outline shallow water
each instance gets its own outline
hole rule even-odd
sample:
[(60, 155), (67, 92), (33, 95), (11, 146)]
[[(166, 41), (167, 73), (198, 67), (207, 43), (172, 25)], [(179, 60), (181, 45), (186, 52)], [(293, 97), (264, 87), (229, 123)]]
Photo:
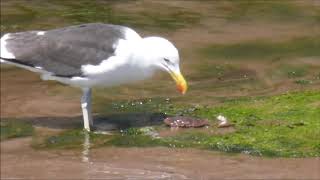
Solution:
[[(43, 30), (81, 23), (100, 22), (120, 24), (132, 27), (144, 36), (157, 35), (165, 37), (175, 43), (180, 52), (182, 70), (189, 84), (189, 92), (184, 96), (178, 95), (171, 79), (167, 74), (159, 73), (153, 79), (140, 83), (108, 89), (96, 89), (94, 93), (94, 110), (97, 115), (113, 113), (117, 107), (120, 113), (132, 113), (130, 107), (121, 100), (169, 99), (173, 104), (216, 105), (227, 99), (244, 97), (273, 95), (288, 91), (316, 90), (320, 88), (320, 60), (319, 47), (320, 27), (319, 14), (320, 4), (315, 1), (293, 1), (262, 4), (258, 1), (248, 2), (220, 1), (154, 1), (95, 1), (85, 0), (79, 1), (1, 0), (1, 34), (29, 30)], [(1, 178), (57, 178), (152, 179), (220, 179), (224, 178), (253, 179), (261, 178), (306, 179), (319, 178), (320, 158), (292, 159), (267, 159), (242, 155), (232, 156), (214, 152), (189, 149), (161, 148), (116, 148), (112, 147), (92, 148), (89, 136), (84, 136), (82, 149), (36, 150), (30, 147), (33, 141), (28, 138), (1, 141), (1, 174)], [(80, 128), (81, 122), (79, 103), (80, 91), (76, 89), (52, 82), (42, 82), (36, 74), (10, 66), (1, 65), (1, 119), (15, 118), (30, 122), (34, 125), (49, 128), (44, 134), (49, 134), (52, 129), (58, 130)], [(166, 137), (189, 131), (162, 129), (159, 136)], [(132, 119), (142, 120), (139, 126), (149, 125), (147, 121), (150, 115), (132, 115)], [(123, 124), (111, 123), (106, 129), (121, 129)], [(124, 116), (111, 116), (111, 121), (120, 120)], [(141, 106), (140, 110), (153, 112), (154, 109), (144, 109), (150, 106)], [(217, 133), (231, 133), (234, 129), (227, 129)], [(210, 134), (211, 129), (196, 129)], [(121, 110), (121, 105), (127, 106)]]
[[(267, 159), (242, 155), (236, 155), (232, 156), (214, 152), (204, 151), (191, 149), (153, 148), (115, 148), (111, 147), (105, 148), (91, 149), (86, 143), (82, 150), (62, 150), (36, 151), (29, 146), (30, 138), (17, 139), (1, 142), (1, 165), (1, 178), (23, 178), (46, 179), (58, 179), (62, 178), (69, 179), (96, 179), (100, 178), (107, 179), (213, 179), (257, 179), (262, 177), (269, 179), (317, 179), (320, 175), (318, 170), (320, 167), (319, 158), (291, 159), (276, 158), (274, 159)], [(89, 141), (85, 138), (84, 143)]]

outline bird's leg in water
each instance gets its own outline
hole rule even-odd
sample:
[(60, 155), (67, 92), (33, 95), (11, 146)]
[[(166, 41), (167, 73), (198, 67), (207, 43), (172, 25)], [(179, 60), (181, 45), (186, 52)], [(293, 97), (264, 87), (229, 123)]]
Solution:
[(89, 132), (85, 132), (84, 135), (83, 149), (82, 154), (82, 161), (85, 162), (90, 162), (90, 155), (89, 157), (90, 153), (90, 136)]
[(90, 127), (94, 126), (93, 125), (93, 122), (91, 108), (91, 88), (83, 88), (83, 95), (81, 99), (81, 104), (83, 116), (84, 124), (84, 129), (88, 131), (90, 131)]

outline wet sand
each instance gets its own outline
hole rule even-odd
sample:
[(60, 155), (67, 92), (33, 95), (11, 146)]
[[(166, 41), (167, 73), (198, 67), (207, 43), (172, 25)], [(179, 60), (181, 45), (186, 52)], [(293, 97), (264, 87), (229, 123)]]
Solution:
[(35, 150), (30, 147), (31, 138), (18, 138), (20, 139), (9, 140), (1, 142), (1, 179), (12, 179), (16, 178), (31, 179), (136, 179), (320, 179), (320, 158), (305, 158), (301, 159), (285, 158), (262, 158), (244, 155), (228, 155), (221, 153), (190, 149), (177, 149), (160, 147), (154, 148), (124, 148), (108, 147), (95, 149), (69, 150)]

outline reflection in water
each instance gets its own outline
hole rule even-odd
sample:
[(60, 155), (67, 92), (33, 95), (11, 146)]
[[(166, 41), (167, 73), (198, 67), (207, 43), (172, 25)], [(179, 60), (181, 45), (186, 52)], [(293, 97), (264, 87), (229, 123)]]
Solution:
[(103, 175), (104, 179), (115, 179), (115, 177), (118, 177), (122, 179), (142, 180), (149, 179), (182, 179), (191, 179), (185, 176), (185, 175), (168, 172), (158, 171), (154, 170), (152, 171), (144, 169), (124, 168), (113, 167), (104, 165), (102, 169), (101, 166), (95, 170), (94, 169), (94, 174), (96, 174)]
[(83, 150), (82, 151), (82, 162), (90, 162), (89, 154), (90, 152), (90, 135), (89, 133), (85, 131), (84, 134)]
[[(81, 159), (86, 165), (86, 170), (85, 170), (87, 177), (91, 178), (102, 177), (105, 179), (113, 179), (117, 178), (126, 179), (140, 179), (138, 180), (149, 179), (190, 179), (182, 174), (172, 173), (165, 172), (169, 170), (174, 171), (174, 167), (164, 166), (165, 167), (160, 166), (158, 170), (149, 170), (142, 168), (141, 169), (137, 168), (114, 167), (110, 164), (105, 162), (97, 162), (93, 160), (95, 159), (90, 160), (90, 150), (91, 146), (90, 139), (90, 132), (84, 131), (83, 147), (82, 152)], [(109, 132), (97, 131), (93, 133), (104, 134), (110, 134)]]
[[(84, 131), (84, 138), (83, 142), (82, 146), (83, 144), (82, 155), (82, 162), (90, 162), (90, 149), (91, 145), (90, 140), (90, 133), (86, 131)], [(110, 135), (112, 133), (105, 131), (96, 131), (93, 133), (98, 134)]]

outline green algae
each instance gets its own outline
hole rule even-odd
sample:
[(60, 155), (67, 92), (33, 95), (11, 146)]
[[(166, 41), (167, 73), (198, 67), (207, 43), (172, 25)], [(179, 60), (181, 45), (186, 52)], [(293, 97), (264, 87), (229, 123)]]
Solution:
[(32, 124), (21, 121), (15, 120), (1, 120), (0, 125), (1, 131), (0, 129), (1, 135), (1, 141), (4, 140), (12, 138), (22, 137), (31, 136), (33, 133), (33, 129)]
[[(284, 22), (289, 22), (305, 21), (315, 22), (317, 13), (317, 8), (310, 6), (303, 5), (297, 1), (290, 1), (286, 0), (280, 1), (262, 1), (256, 0), (252, 1), (248, 0), (235, 1), (231, 0), (229, 1), (232, 7), (232, 11), (226, 11), (226, 19), (232, 22), (237, 21), (252, 21), (257, 20), (261, 21)], [(308, 9), (309, 11), (304, 10)]]
[[(124, 103), (123, 109), (118, 109), (117, 105), (112, 109), (123, 113), (127, 107), (129, 112), (134, 111), (138, 111), (147, 108), (152, 111), (164, 112), (169, 115), (183, 115), (192, 116), (209, 119), (211, 126), (209, 130), (214, 132), (218, 130), (215, 123), (217, 123), (216, 116), (221, 115), (227, 117), (234, 126), (234, 130), (227, 133), (208, 133), (204, 130), (198, 130), (182, 131), (171, 136), (151, 136), (150, 131), (157, 133), (167, 129), (164, 125), (154, 125), (153, 128), (143, 129), (145, 127), (129, 127), (120, 131), (116, 131), (113, 135), (98, 135), (91, 133), (93, 146), (148, 147), (160, 146), (180, 148), (186, 147), (190, 147), (211, 150), (216, 150), (231, 153), (242, 153), (259, 156), (280, 157), (316, 157), (320, 156), (319, 146), (320, 146), (319, 134), (320, 122), (320, 111), (318, 107), (314, 106), (314, 103), (320, 102), (320, 91), (307, 91), (303, 92), (294, 92), (268, 97), (246, 98), (228, 100), (224, 100), (220, 106), (213, 107), (203, 106), (190, 107), (174, 105), (165, 101), (153, 104), (148, 101), (143, 105), (139, 103), (143, 108), (138, 107), (129, 103)], [(78, 130), (74, 131), (67, 131), (59, 135), (47, 138), (37, 147), (56, 148), (68, 148), (81, 147), (83, 136), (82, 131)]]
[[(100, 1), (82, 0), (81, 2), (71, 1), (57, 1), (47, 2), (43, 1), (31, 2), (24, 1), (10, 2), (5, 2), (4, 5), (6, 5), (1, 12), (1, 32), (14, 32), (23, 30), (42, 29), (47, 29), (70, 25), (98, 22), (123, 25), (135, 28), (162, 31), (173, 31), (198, 23), (201, 17), (199, 13), (191, 11), (188, 11), (182, 8), (166, 7), (151, 10), (128, 11), (114, 8), (115, 5), (128, 2), (124, 1)], [(54, 24), (46, 22), (49, 18)], [(160, 9), (166, 9), (165, 13)]]
[(316, 36), (317, 37), (303, 37), (281, 42), (270, 42), (262, 41), (244, 42), (233, 44), (219, 44), (211, 45), (207, 47), (200, 49), (200, 54), (205, 57), (211, 59), (218, 58), (236, 60), (247, 60), (249, 59), (258, 61), (265, 60), (272, 60), (285, 58), (296, 57), (316, 57), (320, 56), (320, 37)]

